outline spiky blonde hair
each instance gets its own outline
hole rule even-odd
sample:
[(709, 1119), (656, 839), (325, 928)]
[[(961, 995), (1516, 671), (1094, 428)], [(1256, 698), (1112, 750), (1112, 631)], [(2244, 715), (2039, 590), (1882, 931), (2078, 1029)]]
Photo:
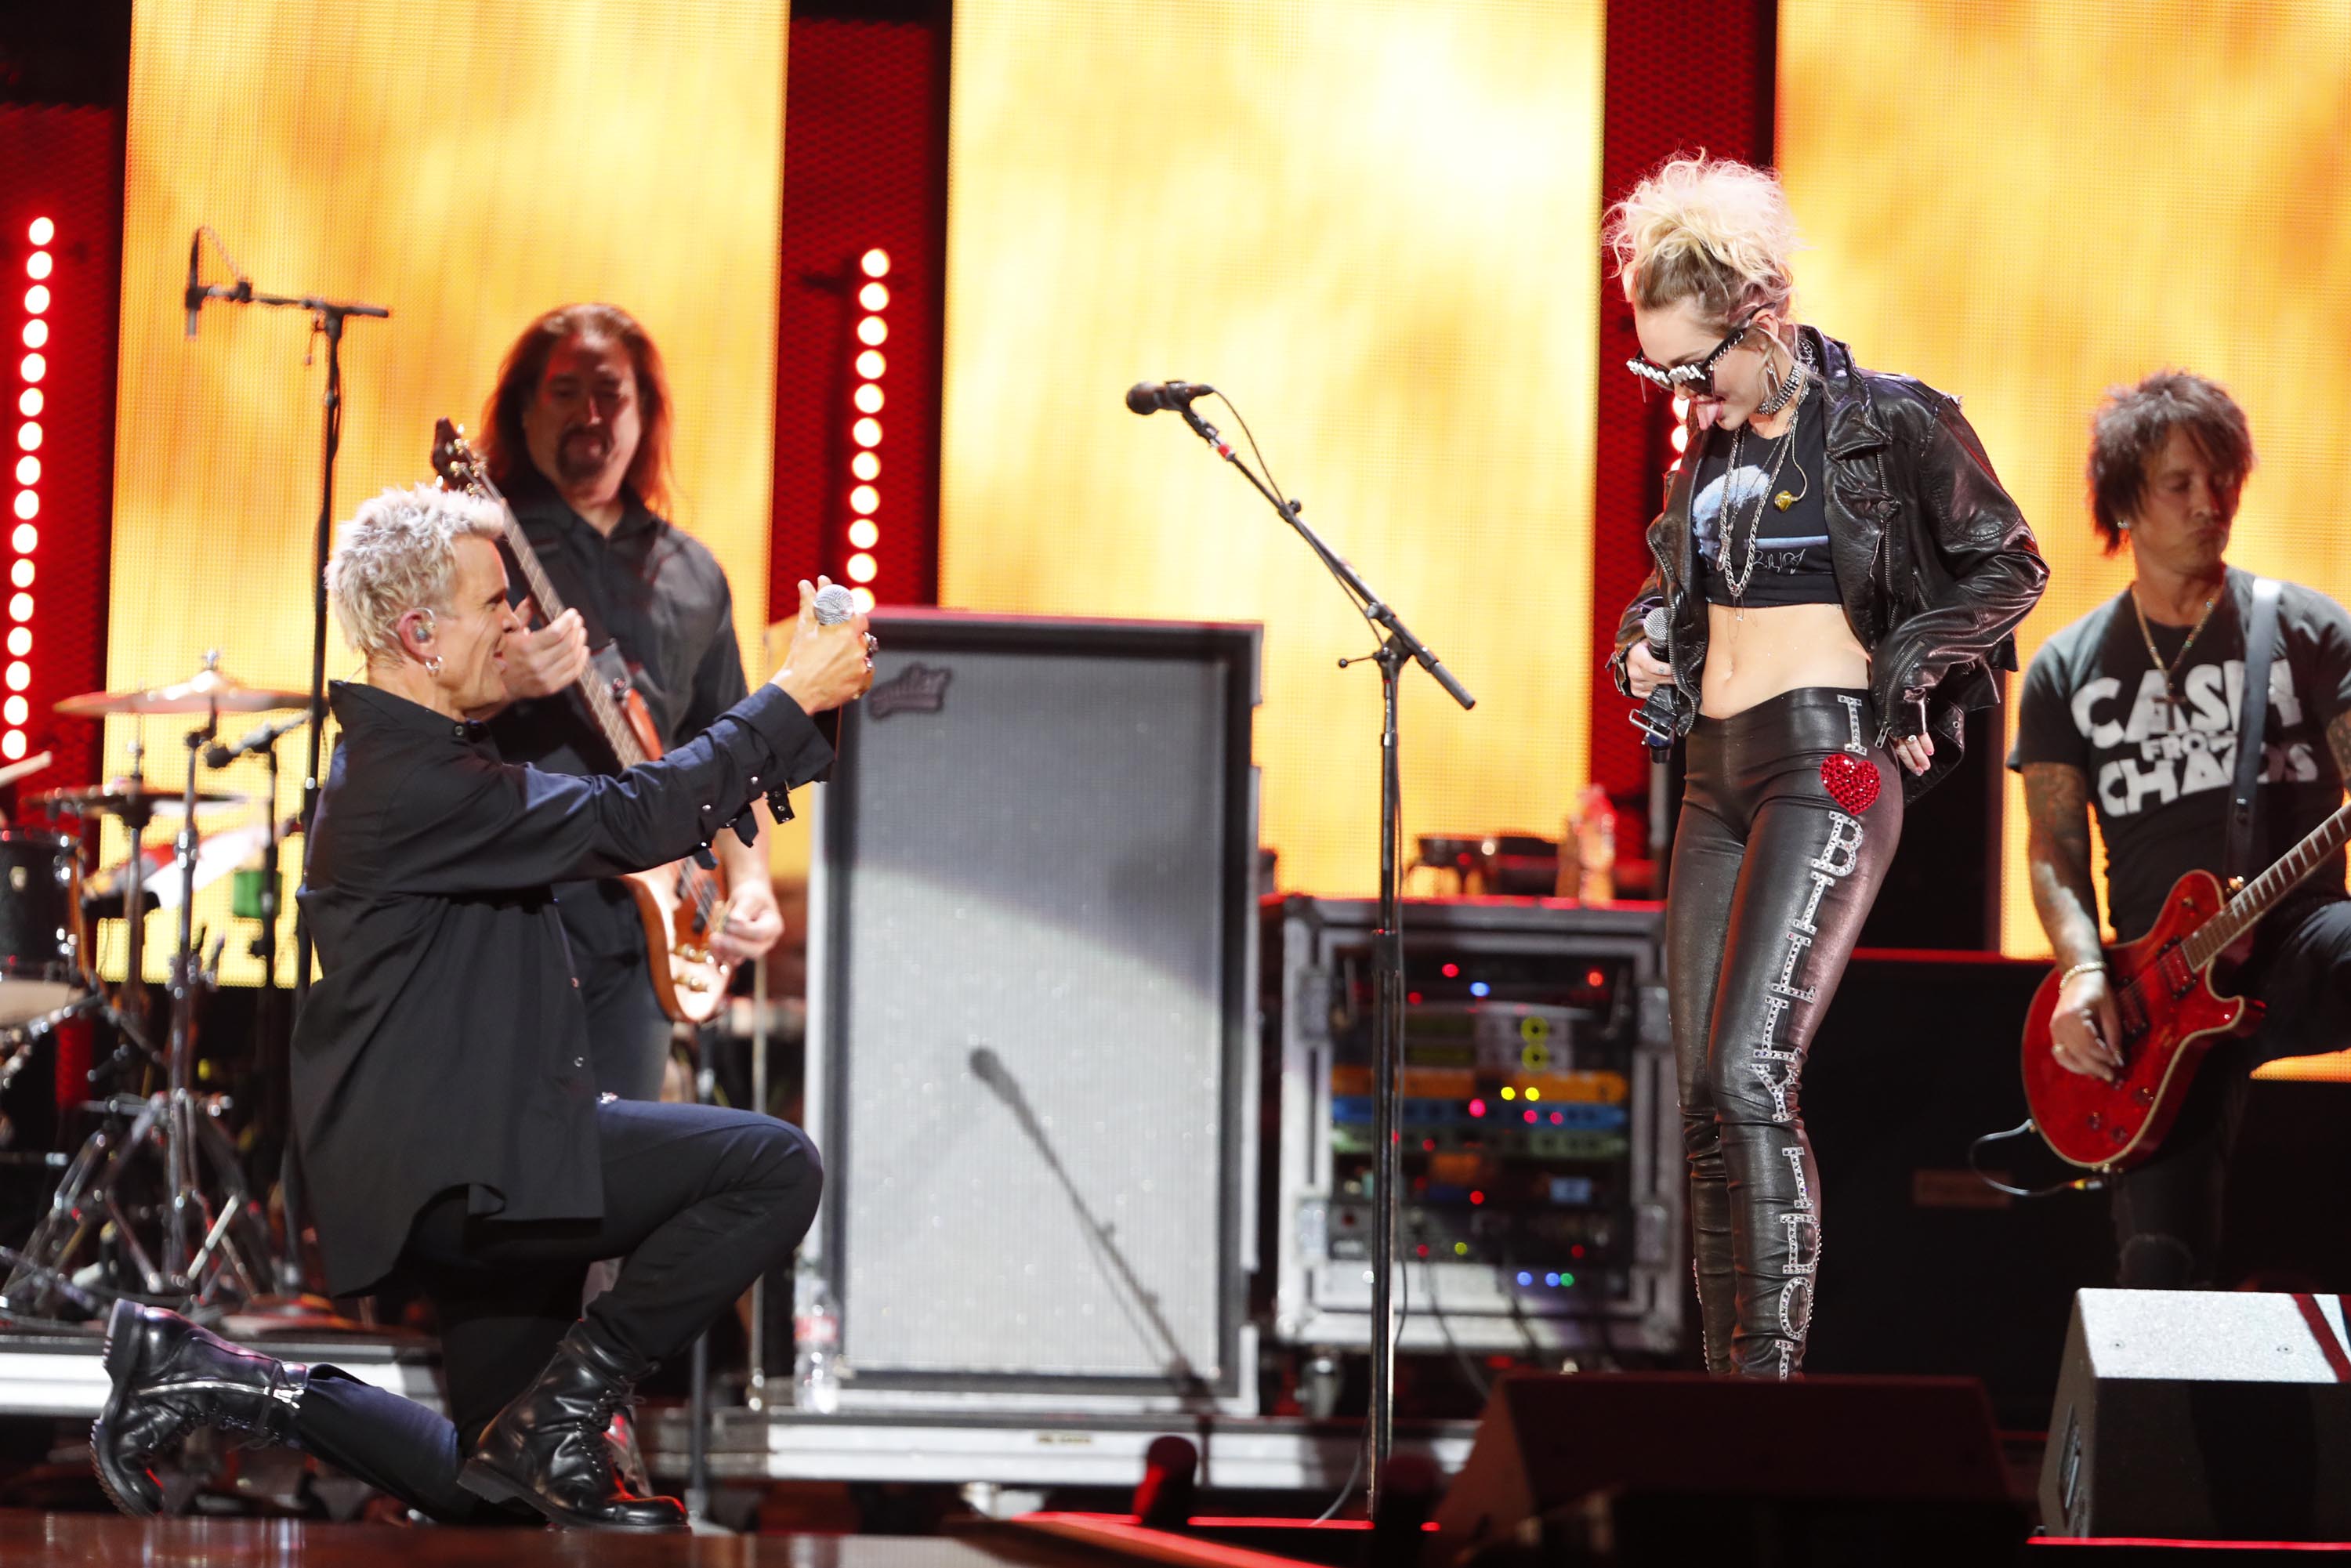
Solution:
[(410, 609), (447, 610), (455, 575), (455, 539), (466, 537), (498, 538), (502, 517), (494, 503), (426, 484), (405, 489), (388, 488), (359, 507), (354, 517), (341, 525), (337, 550), (327, 567), (326, 584), (347, 643), (362, 656), (386, 655), (397, 649), (397, 622)]
[(1737, 162), (1700, 154), (1670, 158), (1609, 210), (1605, 236), (1630, 302), (1644, 309), (1663, 308), (1684, 299), (1694, 300), (1703, 319), (1725, 325), (1755, 310), (1768, 308), (1785, 319), (1793, 298), (1791, 259), (1801, 242), (1784, 192), (1774, 173)]

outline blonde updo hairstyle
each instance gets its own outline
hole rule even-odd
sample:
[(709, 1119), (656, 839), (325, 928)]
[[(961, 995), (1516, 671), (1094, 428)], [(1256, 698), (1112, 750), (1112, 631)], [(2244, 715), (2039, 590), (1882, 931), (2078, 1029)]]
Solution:
[(1735, 161), (1708, 158), (1703, 154), (1674, 157), (1658, 168), (1609, 211), (1605, 237), (1631, 304), (1650, 311), (1691, 299), (1703, 320), (1724, 327), (1766, 308), (1786, 322), (1794, 294), (1790, 259), (1801, 242), (1783, 191), (1775, 174)]

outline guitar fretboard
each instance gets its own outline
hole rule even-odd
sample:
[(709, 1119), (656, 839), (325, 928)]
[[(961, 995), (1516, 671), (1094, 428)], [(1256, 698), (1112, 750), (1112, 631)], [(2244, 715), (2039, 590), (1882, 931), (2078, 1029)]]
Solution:
[[(603, 737), (624, 769), (650, 760), (623, 716), (612, 695), (591, 664), (577, 683)], [(502, 508), (504, 535), (523, 572), (535, 603), (546, 622), (553, 622), (566, 609), (509, 507), (486, 476), (476, 481), (486, 495)]]
[(2236, 894), (2222, 910), (2188, 937), (2182, 947), (2191, 966), (2201, 970), (2246, 933), (2284, 896), (2351, 840), (2351, 802), (2346, 802), (2284, 855)]

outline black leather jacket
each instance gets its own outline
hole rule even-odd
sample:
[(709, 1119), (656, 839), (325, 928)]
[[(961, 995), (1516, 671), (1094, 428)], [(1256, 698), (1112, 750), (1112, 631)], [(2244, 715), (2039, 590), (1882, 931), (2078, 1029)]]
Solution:
[[(1871, 695), (1881, 721), (1878, 741), (1931, 732), (1936, 754), (1926, 775), (1904, 773), (1906, 799), (1917, 797), (1946, 775), (1962, 755), (1964, 713), (1998, 703), (2001, 688), (1991, 671), (2017, 669), (2011, 632), (2036, 602), (2048, 575), (2026, 521), (2001, 484), (1955, 400), (1911, 378), (1862, 370), (1843, 343), (1802, 327), (1824, 381), (1827, 468), (1824, 508), (1840, 597), (1854, 634), (1871, 656)], [(1668, 610), (1670, 659), (1677, 683), (1690, 696), (1682, 727), (1693, 723), (1707, 650), (1707, 604), (1692, 574), (1690, 494), (1695, 461), (1677, 474), (1663, 511), (1646, 531), (1654, 570), (1622, 617), (1610, 668), (1625, 691), (1624, 654), (1641, 637), (1644, 616), (1661, 603)]]

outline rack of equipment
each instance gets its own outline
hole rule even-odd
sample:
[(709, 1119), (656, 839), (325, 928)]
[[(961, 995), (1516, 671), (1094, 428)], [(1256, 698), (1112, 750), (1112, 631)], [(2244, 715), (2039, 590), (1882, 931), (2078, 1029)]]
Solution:
[[(1400, 1096), (1399, 1347), (1410, 1351), (1669, 1355), (1679, 1342), (1687, 1264), (1671, 1051), (1661, 974), (1658, 905), (1592, 905), (1536, 897), (1414, 900), (1405, 906), (1406, 1009)], [(1278, 1071), (1280, 1136), (1273, 1174), (1274, 1339), (1291, 1345), (1364, 1350), (1371, 1340), (1373, 953), (1377, 910), (1370, 901), (1290, 897), (1261, 904), (1267, 1063)]]

